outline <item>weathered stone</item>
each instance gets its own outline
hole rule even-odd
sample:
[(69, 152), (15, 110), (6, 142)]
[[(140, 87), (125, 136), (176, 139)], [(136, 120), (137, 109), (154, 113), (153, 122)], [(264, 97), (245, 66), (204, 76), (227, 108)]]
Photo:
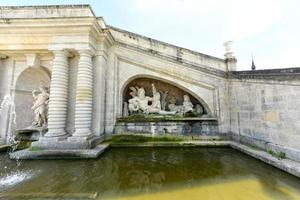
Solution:
[[(84, 5), (72, 6), (46, 6), (0, 7), (3, 22), (0, 26), (0, 92), (0, 101), (7, 94), (12, 96), (16, 105), (17, 122), (15, 126), (7, 108), (0, 118), (0, 134), (3, 139), (17, 130), (29, 126), (34, 116), (31, 110), (33, 100), (30, 92), (43, 81), (50, 87), (50, 96), (48, 122), (48, 133), (32, 146), (39, 144), (49, 149), (62, 149), (64, 144), (68, 149), (93, 147), (94, 136), (110, 137), (114, 133), (131, 130), (136, 132), (211, 135), (231, 134), (232, 139), (258, 146), (265, 149), (269, 147), (278, 148), (285, 152), (288, 158), (300, 161), (299, 156), (300, 143), (295, 141), (299, 135), (300, 113), (299, 100), (300, 68), (246, 71), (240, 72), (236, 71), (236, 60), (232, 51), (228, 47), (224, 59), (202, 54), (106, 25), (102, 18), (97, 18), (89, 6)], [(182, 96), (188, 94), (192, 104), (199, 103), (204, 107), (204, 114), (214, 118), (216, 122), (159, 121), (151, 122), (123, 122), (116, 125), (117, 119), (123, 116), (123, 105), (128, 87), (139, 79), (167, 83), (173, 87), (167, 95), (180, 97), (177, 105), (182, 105)]]

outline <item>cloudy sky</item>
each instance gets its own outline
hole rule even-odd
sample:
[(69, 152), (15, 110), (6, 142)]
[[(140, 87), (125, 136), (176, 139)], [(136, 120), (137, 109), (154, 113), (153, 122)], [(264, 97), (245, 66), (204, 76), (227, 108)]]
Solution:
[(4, 6), (13, 5), (78, 4), (90, 4), (95, 12), (97, 16), (103, 16), (107, 24), (156, 39), (203, 53), (223, 58), (224, 51), (223, 44), (225, 41), (234, 40), (234, 51), (238, 61), (238, 70), (245, 70), (250, 69), (251, 63), (251, 56), (253, 55), (255, 63), (258, 69), (269, 68), (300, 67), (300, 0), (294, 0), (197, 0), (84, 0), (28, 0), (24, 1), (16, 0), (1, 0), (0, 5)]

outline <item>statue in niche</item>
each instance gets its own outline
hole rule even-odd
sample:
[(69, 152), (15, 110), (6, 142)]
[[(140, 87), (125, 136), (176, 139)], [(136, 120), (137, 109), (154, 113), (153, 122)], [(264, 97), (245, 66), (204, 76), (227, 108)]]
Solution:
[(130, 91), (130, 95), (134, 98), (129, 99), (128, 104), (129, 102), (128, 108), (130, 113), (132, 113), (140, 111), (144, 113), (145, 113), (148, 107), (148, 103), (152, 98), (145, 95), (145, 91), (144, 88), (134, 87), (130, 87), (131, 93)]
[[(128, 104), (129, 102), (128, 107), (130, 114), (134, 113), (135, 112), (139, 112), (139, 111), (146, 114), (163, 114), (161, 115), (170, 114), (175, 114), (175, 112), (169, 111), (163, 111), (161, 108), (161, 96), (160, 94), (155, 87), (153, 83), (152, 85), (152, 89), (153, 97), (146, 96), (145, 93), (145, 89), (141, 87), (142, 88), (134, 87), (130, 87), (131, 93), (130, 91), (130, 95), (134, 98), (129, 99)], [(149, 102), (151, 102), (150, 106)]]
[(153, 97), (148, 99), (150, 100), (148, 101), (152, 101), (152, 104), (145, 109), (145, 113), (150, 113), (154, 114), (156, 113), (160, 113), (161, 109), (161, 102), (160, 100), (161, 96), (160, 94), (156, 89), (153, 83), (152, 85), (152, 89)]
[(39, 94), (35, 94), (38, 92), (36, 90), (32, 91), (32, 95), (35, 101), (34, 100), (34, 104), (32, 107), (32, 109), (34, 113), (34, 119), (33, 126), (40, 127), (45, 126), (47, 123), (47, 116), (49, 97), (48, 88), (43, 86), (40, 86), (39, 88), (40, 92)]
[(161, 107), (164, 112), (166, 110), (167, 102), (168, 91), (162, 92), (164, 91), (160, 91), (161, 97), (162, 97), (161, 100)]
[(183, 98), (184, 99), (183, 104), (183, 114), (190, 113), (188, 112), (192, 112), (194, 111), (193, 107), (194, 107), (191, 101), (189, 96), (188, 95), (184, 95)]
[(176, 105), (176, 100), (175, 98), (171, 98), (169, 101), (168, 108), (169, 110), (175, 112), (177, 114), (178, 114), (182, 115), (183, 113), (183, 106), (181, 105)]
[(195, 111), (197, 115), (201, 115), (205, 112), (204, 111), (201, 105), (199, 104), (197, 104), (195, 110)]
[(183, 115), (187, 113), (192, 112), (194, 111), (193, 107), (194, 107), (191, 101), (190, 102), (190, 97), (188, 95), (184, 95), (183, 98), (184, 100), (182, 105), (176, 105), (176, 99), (172, 98), (169, 102), (168, 109), (169, 107), (170, 111), (174, 111), (176, 114)]
[(128, 104), (128, 109), (130, 114), (134, 113), (135, 112), (139, 111), (139, 104), (137, 96), (138, 96), (138, 89), (140, 88), (136, 87), (130, 87), (131, 92), (129, 93), (132, 97), (133, 98), (129, 99)]

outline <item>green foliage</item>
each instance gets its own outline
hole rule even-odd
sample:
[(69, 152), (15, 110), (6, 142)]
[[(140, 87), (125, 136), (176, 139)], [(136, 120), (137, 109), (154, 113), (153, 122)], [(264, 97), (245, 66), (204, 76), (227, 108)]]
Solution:
[(279, 159), (285, 159), (286, 158), (286, 154), (284, 152), (280, 152), (278, 153), (274, 152), (271, 148), (268, 148), (267, 151), (269, 154), (273, 156), (278, 158)]
[(284, 152), (280, 152), (279, 151), (278, 158), (283, 159), (285, 159), (286, 158), (286, 154)]
[(276, 155), (274, 151), (270, 148), (268, 148), (267, 151), (270, 155), (275, 156)]

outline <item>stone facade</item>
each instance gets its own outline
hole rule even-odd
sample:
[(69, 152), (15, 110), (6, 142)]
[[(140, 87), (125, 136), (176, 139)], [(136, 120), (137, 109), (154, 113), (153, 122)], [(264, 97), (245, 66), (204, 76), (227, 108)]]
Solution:
[(202, 103), (212, 117), (216, 120), (213, 124), (213, 134), (230, 135), (233, 139), (240, 140), (266, 148), (271, 145), (280, 147), (284, 151), (289, 151), (288, 156), (296, 160), (300, 160), (298, 152), (300, 147), (296, 140), (300, 137), (299, 92), (299, 76), (297, 71), (290, 73), (279, 71), (256, 73), (248, 73), (236, 72), (236, 60), (228, 47), (224, 59), (211, 56), (189, 50), (106, 25), (102, 17), (96, 17), (89, 5), (72, 5), (64, 6), (0, 7), (0, 101), (8, 94), (12, 96), (16, 105), (17, 123), (13, 123), (8, 109), (2, 111), (0, 118), (0, 136), (4, 138), (18, 129), (24, 128), (30, 125), (33, 116), (30, 109), (33, 101), (31, 91), (38, 88), (40, 82), (50, 87), (50, 97), (48, 119), (48, 132), (38, 141), (43, 143), (51, 142), (52, 147), (61, 148), (60, 143), (71, 148), (77, 148), (71, 145), (79, 142), (78, 148), (84, 148), (96, 141), (90, 139), (96, 137), (108, 137), (114, 133), (117, 119), (122, 116), (123, 109), (124, 91), (129, 83), (139, 78), (144, 78), (162, 81), (175, 86), (189, 94)]

